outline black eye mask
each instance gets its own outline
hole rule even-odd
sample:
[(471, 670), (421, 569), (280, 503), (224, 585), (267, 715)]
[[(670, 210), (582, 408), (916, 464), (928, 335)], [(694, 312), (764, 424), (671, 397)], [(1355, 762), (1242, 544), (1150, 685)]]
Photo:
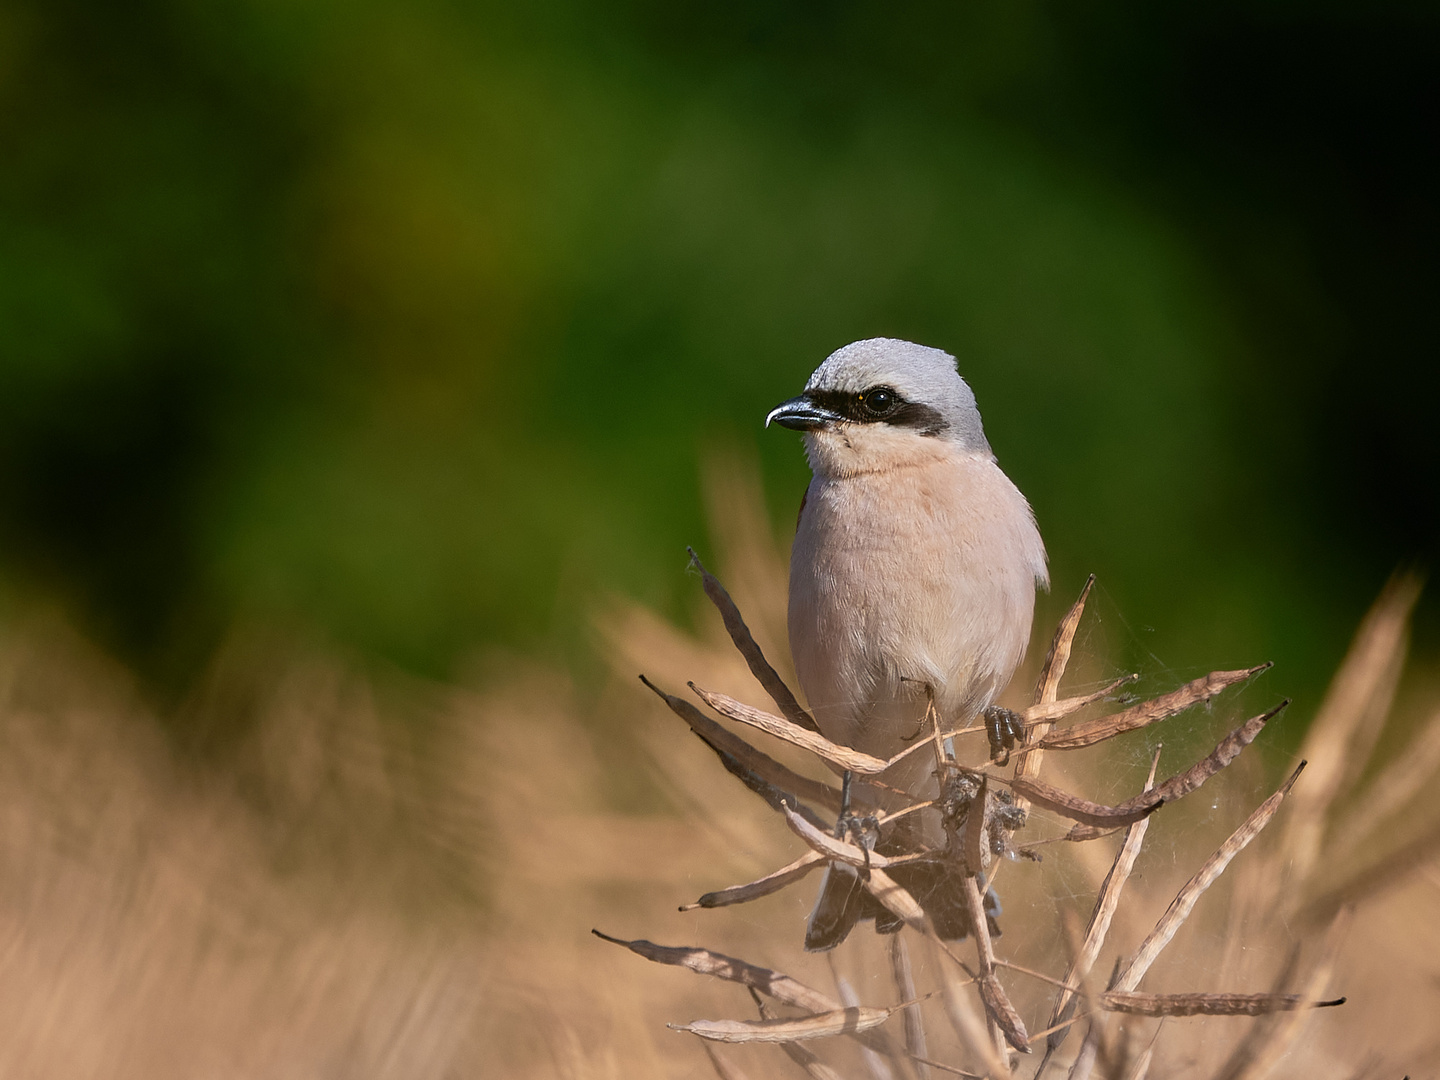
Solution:
[(906, 400), (899, 392), (888, 386), (876, 386), (859, 393), (830, 390), (807, 390), (803, 396), (818, 406), (829, 410), (854, 423), (884, 423), (892, 426), (915, 429), (921, 435), (937, 437), (949, 430), (949, 424), (940, 412), (931, 406)]

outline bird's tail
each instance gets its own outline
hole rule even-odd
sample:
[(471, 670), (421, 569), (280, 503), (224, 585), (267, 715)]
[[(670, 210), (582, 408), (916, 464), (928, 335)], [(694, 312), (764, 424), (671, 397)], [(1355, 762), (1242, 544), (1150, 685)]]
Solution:
[[(828, 866), (807, 926), (804, 945), (806, 951), (817, 952), (829, 951), (844, 941), (858, 922), (874, 918), (878, 934), (895, 933), (901, 928), (902, 921), (878, 902), (864, 887), (857, 868), (835, 861)], [(892, 870), (891, 875), (918, 900), (942, 939), (955, 940), (966, 938), (970, 929), (969, 916), (964, 904), (959, 870), (947, 864), (912, 863)], [(991, 938), (1002, 935), (997, 919), (1001, 912), (1000, 902), (993, 888), (984, 887), (984, 913)]]
[(860, 918), (868, 896), (862, 884), (857, 870), (847, 864), (832, 862), (826, 870), (816, 902), (807, 925), (804, 945), (805, 951), (816, 952), (828, 951), (843, 942)]

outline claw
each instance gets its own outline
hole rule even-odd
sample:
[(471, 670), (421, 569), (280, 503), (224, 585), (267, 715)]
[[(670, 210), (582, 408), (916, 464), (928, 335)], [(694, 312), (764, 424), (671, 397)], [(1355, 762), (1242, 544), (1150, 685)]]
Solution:
[(985, 721), (992, 761), (1002, 766), (1008, 763), (1010, 753), (1018, 743), (1022, 742), (1025, 734), (1024, 722), (1020, 714), (1002, 707), (993, 705), (985, 708), (982, 714)]
[[(873, 917), (862, 882), (870, 876), (868, 866), (860, 869), (833, 861), (828, 867), (807, 927), (804, 948), (811, 952), (827, 951), (842, 943), (861, 917)], [(849, 838), (865, 851), (867, 858), (878, 839), (878, 821), (873, 815), (857, 816), (851, 810), (852, 773), (848, 770), (843, 773), (840, 811), (832, 834), (839, 839)]]

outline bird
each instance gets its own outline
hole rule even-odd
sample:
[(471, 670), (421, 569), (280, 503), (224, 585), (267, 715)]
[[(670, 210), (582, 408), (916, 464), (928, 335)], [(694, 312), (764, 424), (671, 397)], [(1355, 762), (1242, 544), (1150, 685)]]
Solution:
[[(765, 422), (801, 432), (813, 476), (802, 500), (790, 562), (787, 631), (797, 678), (820, 732), (829, 740), (888, 760), (920, 734), (932, 700), (940, 730), (954, 730), (978, 716), (986, 715), (997, 755), (1019, 735), (1015, 716), (993, 705), (1023, 658), (1030, 636), (1037, 589), (1048, 588), (1047, 555), (1030, 504), (999, 466), (986, 438), (976, 400), (951, 353), (891, 337), (852, 342), (829, 355), (814, 371), (801, 394), (771, 409)], [(806, 949), (822, 952), (839, 944), (865, 910), (883, 915), (858, 885), (855, 869), (836, 863), (830, 865), (807, 930)], [(935, 796), (935, 763), (916, 752), (879, 778), (916, 800)]]

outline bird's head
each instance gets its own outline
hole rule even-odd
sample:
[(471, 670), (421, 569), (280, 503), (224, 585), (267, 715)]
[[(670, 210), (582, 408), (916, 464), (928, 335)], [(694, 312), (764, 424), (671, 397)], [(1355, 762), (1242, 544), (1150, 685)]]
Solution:
[(878, 338), (855, 342), (832, 353), (812, 374), (802, 394), (772, 409), (765, 421), (806, 433), (806, 449), (816, 474), (843, 475), (902, 466), (960, 451), (991, 456), (973, 393), (957, 370), (955, 358), (940, 350), (894, 339)]

